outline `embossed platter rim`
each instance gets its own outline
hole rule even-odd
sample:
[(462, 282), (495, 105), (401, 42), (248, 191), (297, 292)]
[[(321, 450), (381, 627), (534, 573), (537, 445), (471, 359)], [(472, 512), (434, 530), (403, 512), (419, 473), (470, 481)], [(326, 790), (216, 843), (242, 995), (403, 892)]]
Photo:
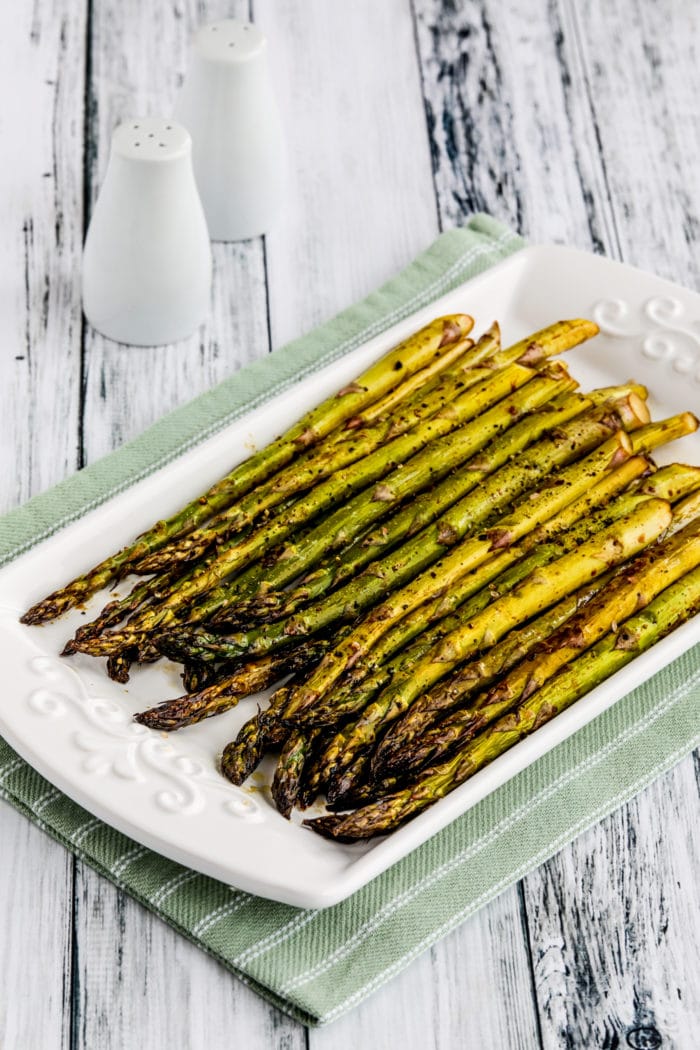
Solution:
[[(151, 476), (60, 531), (0, 571), (0, 655), (9, 687), (0, 698), (0, 734), (50, 781), (94, 814), (143, 844), (193, 868), (250, 892), (304, 907), (323, 907), (342, 899), (402, 857), (700, 639), (700, 616), (693, 620), (408, 825), (377, 842), (347, 846), (327, 841), (279, 817), (260, 790), (235, 790), (217, 774), (213, 759), (251, 711), (251, 700), (226, 715), (167, 737), (135, 726), (129, 714), (179, 691), (175, 669), (161, 665), (136, 672), (126, 689), (107, 680), (100, 664), (83, 658), (61, 661), (55, 654), (81, 617), (77, 613), (43, 629), (22, 628), (16, 621), (17, 612), (149, 524), (156, 511), (166, 515), (249, 451), (251, 441), (265, 442), (318, 399), (344, 383), (391, 344), (438, 313), (462, 310), (475, 314), (480, 329), (497, 317), (509, 342), (561, 316), (588, 315), (598, 320), (604, 335), (567, 357), (583, 388), (634, 377), (650, 386), (655, 417), (700, 405), (700, 296), (626, 266), (563, 247), (529, 247), (422, 309), (282, 395), (277, 396)], [(662, 452), (658, 460), (683, 459), (700, 464), (700, 439), (695, 435)]]

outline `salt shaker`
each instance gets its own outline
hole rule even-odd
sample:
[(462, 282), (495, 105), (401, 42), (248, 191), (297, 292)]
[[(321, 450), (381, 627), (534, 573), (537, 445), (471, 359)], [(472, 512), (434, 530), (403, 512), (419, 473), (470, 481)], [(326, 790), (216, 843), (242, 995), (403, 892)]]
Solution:
[(191, 139), (186, 129), (173, 120), (158, 118), (137, 118), (121, 124), (114, 132), (107, 171), (89, 226), (83, 256), (83, 308), (88, 321), (99, 331), (113, 340), (138, 345), (155, 345), (177, 341), (190, 335), (208, 314), (211, 283), (211, 252), (206, 222), (193, 175), (191, 157)]
[(196, 34), (192, 46), (188, 73), (176, 106), (176, 116), (189, 130), (193, 140), (193, 165), (212, 240), (232, 241), (250, 238), (267, 232), (280, 206), (283, 180), (283, 147), (281, 125), (268, 70), (266, 37), (254, 24), (228, 19), (203, 26)]

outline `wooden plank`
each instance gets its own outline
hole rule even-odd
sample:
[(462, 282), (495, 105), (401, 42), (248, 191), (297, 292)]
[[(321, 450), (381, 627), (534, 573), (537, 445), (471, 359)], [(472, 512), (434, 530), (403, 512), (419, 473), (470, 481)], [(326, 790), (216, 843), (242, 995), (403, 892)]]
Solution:
[(430, 952), (426, 952), (405, 971), (345, 1015), (326, 1027), (308, 1030), (308, 1050), (355, 1050), (359, 1047), (384, 1048), (399, 1047), (403, 1050), (433, 1050), (451, 1044), (438, 1041), (439, 1029), (434, 990), (436, 975)]
[(3, 369), (0, 387), (0, 513), (60, 480), (77, 466), (76, 438), (79, 397), (80, 313), (79, 272), (82, 237), (82, 126), (84, 4), (64, 2), (40, 8), (0, 5), (0, 29), (4, 53), (4, 94), (2, 110), (3, 162), (3, 191), (0, 195), (2, 306), (0, 313), (0, 344), (3, 348)]
[(664, 0), (650, 5), (642, 0), (613, 0), (609, 3), (575, 4), (569, 0), (567, 18), (570, 36), (578, 52), (609, 194), (613, 205), (614, 223), (622, 259), (691, 287), (700, 287), (700, 257), (697, 249), (700, 238), (700, 113), (697, 106), (700, 78), (696, 49), (700, 25), (700, 12), (696, 6)]
[(473, 1047), (533, 1050), (540, 1047), (538, 1020), (532, 993), (532, 975), (527, 941), (518, 889), (513, 887), (475, 915), (462, 927), (432, 949), (437, 1040), (437, 1047), (457, 1047), (464, 1044), (466, 1033)]
[(700, 893), (697, 876), (700, 860), (696, 831), (700, 820), (700, 805), (692, 760), (688, 759), (603, 823), (599, 824), (527, 879), (525, 891), (535, 962), (535, 978), (546, 1049), (629, 1046), (638, 1049), (656, 1047), (689, 1050), (696, 1047), (700, 1007), (698, 976), (700, 964)]
[(303, 333), (376, 288), (429, 244), (438, 231), (409, 0), (356, 0), (351, 4), (336, 5), (320, 0), (255, 0), (255, 14), (268, 36), (288, 149), (288, 189), (283, 215), (266, 239), (272, 340), (275, 347)]
[(8, 805), (0, 801), (0, 834), (3, 862), (0, 866), (0, 906), (2, 910), (2, 935), (0, 939), (0, 972), (2, 983), (0, 998), (0, 1044), (3, 1048), (40, 1047), (44, 1050), (68, 1050), (70, 1042), (71, 1002), (71, 953), (72, 857)]
[(306, 1042), (303, 1027), (266, 1004), (263, 1000), (212, 959), (104, 879), (81, 866), (76, 883), (76, 935), (79, 946), (80, 977), (75, 1008), (75, 1046), (86, 1050), (134, 1047), (136, 1042), (149, 1050), (168, 1050), (172, 1047), (195, 1050), (205, 1047), (243, 1047), (247, 1050), (305, 1050)]
[(422, 66), (426, 113), (440, 214), (445, 227), (459, 225), (472, 213), (485, 210), (534, 240), (560, 241), (584, 247), (606, 248), (611, 242), (612, 217), (605, 195), (605, 182), (588, 113), (581, 103), (569, 55), (564, 45), (562, 19), (558, 4), (539, 0), (524, 5), (513, 0), (442, 3), (437, 0), (422, 0), (415, 4), (417, 37)]
[[(80, 308), (78, 279), (82, 238), (82, 100), (84, 71), (85, 4), (64, 2), (49, 5), (0, 6), (0, 35), (3, 41), (3, 181), (0, 195), (2, 308), (0, 312), (0, 343), (4, 349), (0, 387), (0, 512), (13, 506), (63, 478), (77, 467), (77, 423), (79, 402)], [(72, 859), (6, 804), (0, 804), (0, 835), (3, 862), (0, 866), (0, 909), (3, 915), (0, 942), (0, 1047), (38, 1046), (51, 1050), (69, 1047), (70, 1033)]]

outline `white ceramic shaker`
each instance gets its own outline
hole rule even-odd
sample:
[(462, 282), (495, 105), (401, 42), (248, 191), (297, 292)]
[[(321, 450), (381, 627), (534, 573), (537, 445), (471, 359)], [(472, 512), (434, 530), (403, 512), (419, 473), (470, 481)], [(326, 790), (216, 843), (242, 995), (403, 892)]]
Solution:
[(193, 40), (188, 72), (176, 106), (176, 117), (190, 131), (193, 141), (193, 166), (212, 241), (233, 241), (255, 237), (268, 231), (280, 206), (283, 180), (283, 147), (281, 125), (268, 70), (266, 37), (254, 24), (230, 19), (203, 26)]
[(108, 338), (135, 345), (155, 345), (177, 341), (190, 335), (206, 317), (209, 309), (211, 281), (211, 252), (207, 228), (192, 169), (190, 134), (174, 120), (159, 118), (135, 118), (120, 125), (114, 132), (107, 172), (88, 228), (83, 259), (83, 308), (88, 321)]

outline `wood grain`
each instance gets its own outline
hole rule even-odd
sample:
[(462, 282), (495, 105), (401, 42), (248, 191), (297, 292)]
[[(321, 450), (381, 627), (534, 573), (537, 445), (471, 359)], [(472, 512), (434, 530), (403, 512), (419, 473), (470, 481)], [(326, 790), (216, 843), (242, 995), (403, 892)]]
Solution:
[(198, 1050), (205, 1047), (241, 1046), (248, 1050), (305, 1050), (306, 1041), (303, 1027), (272, 1008), (216, 962), (102, 878), (82, 867), (76, 882), (76, 936), (80, 949), (75, 1016), (77, 1024), (75, 1046), (92, 1050), (133, 1050), (136, 1038), (146, 1050)]
[(431, 0), (415, 3), (417, 35), (423, 73), (426, 118), (430, 134), (432, 160), (441, 218), (445, 227), (461, 224), (474, 211), (487, 211), (534, 240), (559, 241), (601, 251), (609, 242), (610, 212), (602, 169), (595, 143), (581, 78), (567, 48), (560, 4), (535, 0), (527, 5), (499, 0), (454, 0), (446, 4)]
[(5, 803), (0, 801), (0, 836), (3, 862), (0, 866), (0, 900), (2, 907), (2, 934), (0, 938), (0, 973), (2, 977), (0, 996), (0, 1044), (3, 1048), (40, 1047), (44, 1050), (69, 1050), (71, 1029), (72, 859), (67, 852)]
[(568, 4), (568, 29), (579, 52), (597, 148), (603, 166), (620, 255), (626, 261), (691, 287), (700, 288), (700, 261), (697, 248), (700, 231), (700, 112), (697, 105), (700, 82), (697, 48), (700, 30), (700, 11), (696, 5), (670, 0), (649, 4), (641, 0), (598, 1), (587, 4)]
[(421, 110), (420, 77), (414, 46), (411, 12), (408, 0), (354, 0), (349, 4), (329, 4), (323, 0), (255, 0), (255, 14), (269, 38), (289, 157), (287, 204), (278, 223), (266, 239), (270, 320), (273, 346), (280, 345), (310, 329), (369, 293), (427, 247), (438, 231), (425, 124)]
[(0, 196), (0, 240), (2, 381), (0, 385), (0, 513), (54, 483), (77, 467), (76, 437), (79, 402), (80, 315), (79, 270), (82, 241), (82, 167), (83, 161), (82, 90), (84, 70), (85, 5), (64, 0), (39, 11), (28, 5), (0, 5), (0, 37), (11, 61), (11, 76), (5, 74), (2, 108), (2, 192)]
[(700, 892), (697, 875), (700, 865), (700, 852), (696, 832), (700, 819), (700, 801), (691, 761), (680, 764), (625, 807), (589, 831), (525, 881), (525, 895), (535, 955), (535, 979), (546, 1049), (627, 1046), (638, 1048), (661, 1046), (675, 1050), (690, 1050), (697, 1045), (697, 1024), (700, 1013), (698, 974), (700, 967)]

